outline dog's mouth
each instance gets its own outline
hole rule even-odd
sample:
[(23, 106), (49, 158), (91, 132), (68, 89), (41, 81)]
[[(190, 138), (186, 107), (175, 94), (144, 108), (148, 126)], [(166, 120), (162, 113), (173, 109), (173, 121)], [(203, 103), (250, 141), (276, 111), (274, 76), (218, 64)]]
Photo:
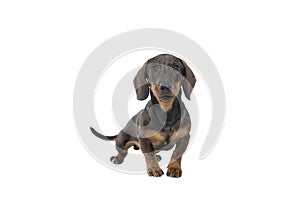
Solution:
[(174, 96), (175, 95), (169, 94), (163, 94), (159, 96), (159, 99), (164, 100), (164, 101), (172, 99)]

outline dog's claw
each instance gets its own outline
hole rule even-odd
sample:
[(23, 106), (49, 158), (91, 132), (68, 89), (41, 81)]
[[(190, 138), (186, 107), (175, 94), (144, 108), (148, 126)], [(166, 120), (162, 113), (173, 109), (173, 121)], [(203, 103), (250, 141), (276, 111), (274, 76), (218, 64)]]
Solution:
[(123, 159), (121, 159), (116, 156), (112, 156), (111, 159), (110, 159), (113, 164), (121, 164), (123, 161)]
[(158, 163), (162, 158), (160, 155), (156, 155), (156, 159)]
[(167, 175), (167, 176), (171, 177), (178, 178), (182, 176), (182, 170), (177, 168), (168, 168)]
[(148, 170), (148, 174), (149, 176), (158, 177), (162, 176), (164, 173), (161, 169), (157, 169), (149, 171)]

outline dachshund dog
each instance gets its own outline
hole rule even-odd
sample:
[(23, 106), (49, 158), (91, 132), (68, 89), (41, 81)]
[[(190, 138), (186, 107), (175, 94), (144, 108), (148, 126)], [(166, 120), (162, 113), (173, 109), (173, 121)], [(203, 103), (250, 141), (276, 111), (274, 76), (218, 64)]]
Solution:
[(116, 148), (119, 153), (115, 156), (111, 157), (111, 161), (115, 164), (121, 164), (127, 154), (128, 149), (132, 146), (137, 150), (140, 148), (145, 157), (147, 168), (147, 172), (149, 176), (159, 177), (164, 174), (158, 163), (162, 157), (155, 154), (161, 150), (170, 150), (175, 144), (176, 146), (168, 166), (167, 176), (174, 177), (181, 177), (182, 174), (181, 163), (182, 156), (188, 145), (190, 136), (189, 133), (191, 126), (190, 116), (181, 99), (182, 88), (186, 98), (190, 100), (190, 96), (196, 82), (195, 75), (184, 61), (174, 56), (167, 54), (162, 54), (148, 60), (138, 72), (133, 81), (135, 88), (138, 100), (145, 100), (150, 93), (151, 97), (144, 109), (139, 112), (134, 116), (130, 120), (125, 127), (118, 135), (112, 136), (105, 136), (99, 133), (90, 127), (93, 134), (98, 137), (105, 140), (112, 140), (116, 141)]

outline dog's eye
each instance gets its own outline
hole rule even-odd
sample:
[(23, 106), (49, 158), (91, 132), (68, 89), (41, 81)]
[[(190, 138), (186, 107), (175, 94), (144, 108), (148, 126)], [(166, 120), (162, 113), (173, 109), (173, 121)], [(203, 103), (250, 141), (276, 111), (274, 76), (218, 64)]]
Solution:
[(154, 65), (152, 66), (151, 67), (152, 72), (153, 71), (157, 71), (157, 67), (158, 66)]
[(173, 67), (174, 68), (172, 69), (179, 70), (179, 65), (178, 64), (174, 64)]

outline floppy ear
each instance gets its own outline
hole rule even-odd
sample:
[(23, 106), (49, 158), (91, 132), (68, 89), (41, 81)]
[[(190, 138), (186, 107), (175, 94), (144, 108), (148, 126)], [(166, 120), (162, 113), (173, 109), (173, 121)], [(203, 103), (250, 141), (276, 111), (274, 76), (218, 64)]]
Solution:
[(138, 72), (133, 81), (136, 92), (137, 98), (139, 100), (144, 100), (148, 97), (149, 93), (149, 88), (148, 84), (146, 80), (146, 67), (147, 63), (145, 63), (141, 69)]
[(182, 60), (181, 61), (185, 69), (185, 80), (184, 78), (183, 83), (182, 85), (184, 93), (187, 99), (190, 100), (190, 96), (196, 82), (196, 79), (194, 74), (186, 63)]

